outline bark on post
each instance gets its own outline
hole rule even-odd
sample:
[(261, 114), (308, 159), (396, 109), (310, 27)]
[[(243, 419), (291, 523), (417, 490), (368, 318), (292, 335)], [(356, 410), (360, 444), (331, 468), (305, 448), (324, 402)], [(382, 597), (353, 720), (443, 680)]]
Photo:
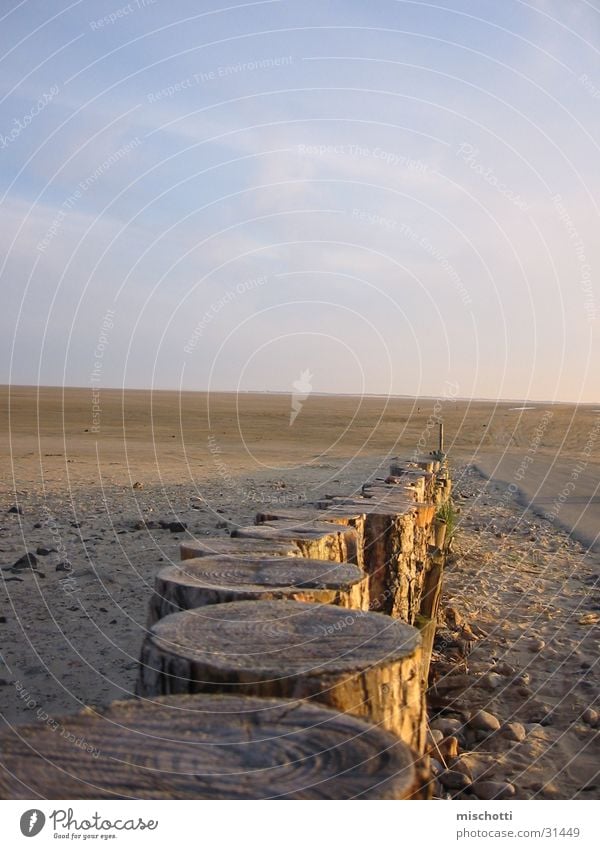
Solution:
[(369, 719), (395, 733), (418, 753), (423, 752), (425, 725), (424, 696), (421, 686), (421, 638), (417, 629), (386, 616), (370, 612), (345, 610), (329, 605), (283, 601), (244, 601), (196, 609), (166, 617), (152, 627), (143, 645), (137, 693), (148, 698), (168, 694), (214, 691), (279, 698), (314, 699), (338, 710)]
[(133, 699), (114, 703), (103, 713), (89, 711), (59, 718), (60, 732), (44, 721), (0, 732), (0, 797), (4, 799), (343, 799), (404, 799), (427, 792), (419, 789), (414, 755), (404, 743), (382, 729), (315, 704), (227, 695), (171, 696), (151, 703)]
[(170, 614), (208, 605), (235, 601), (284, 599), (337, 605), (345, 608), (368, 609), (367, 577), (357, 566), (303, 558), (281, 557), (256, 558), (204, 557), (173, 564), (160, 570), (155, 580), (155, 591), (150, 603), (148, 626)]
[(298, 546), (302, 556), (313, 559), (328, 560), (339, 563), (346, 562), (362, 566), (361, 556), (357, 542), (356, 532), (351, 528), (338, 526), (325, 522), (313, 522), (292, 526), (285, 521), (274, 521), (263, 525), (251, 526), (236, 529), (232, 534), (232, 538), (251, 539)]

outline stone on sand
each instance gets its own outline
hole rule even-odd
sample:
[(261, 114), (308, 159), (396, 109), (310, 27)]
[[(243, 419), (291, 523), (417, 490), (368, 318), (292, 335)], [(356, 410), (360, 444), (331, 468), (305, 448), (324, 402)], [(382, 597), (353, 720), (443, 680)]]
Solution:
[(500, 730), (501, 724), (496, 716), (489, 712), (484, 710), (480, 710), (472, 715), (467, 724), (471, 729), (490, 733)]
[(456, 770), (447, 770), (440, 773), (438, 779), (444, 788), (452, 790), (460, 790), (465, 789), (470, 786), (471, 782), (467, 775)]
[(444, 737), (453, 735), (464, 729), (463, 723), (459, 719), (451, 717), (438, 717), (430, 724), (431, 730), (439, 730)]
[(501, 730), (501, 735), (506, 738), (518, 742), (522, 742), (527, 737), (527, 732), (523, 724), (518, 722), (512, 722), (504, 725)]
[(481, 781), (475, 781), (472, 786), (473, 791), (478, 798), (483, 800), (506, 799), (514, 797), (515, 793), (515, 789), (513, 785), (507, 782), (483, 780)]

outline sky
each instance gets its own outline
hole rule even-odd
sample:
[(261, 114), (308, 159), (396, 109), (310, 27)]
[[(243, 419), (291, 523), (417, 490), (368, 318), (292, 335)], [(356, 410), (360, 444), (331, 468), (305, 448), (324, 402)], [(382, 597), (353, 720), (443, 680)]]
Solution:
[(476, 397), (598, 403), (600, 399), (598, 323), (600, 314), (600, 1), (538, 0), (407, 2), (403, 0), (269, 0), (251, 3), (148, 0), (0, 1), (0, 334), (2, 383), (222, 391), (301, 391), (409, 395)]

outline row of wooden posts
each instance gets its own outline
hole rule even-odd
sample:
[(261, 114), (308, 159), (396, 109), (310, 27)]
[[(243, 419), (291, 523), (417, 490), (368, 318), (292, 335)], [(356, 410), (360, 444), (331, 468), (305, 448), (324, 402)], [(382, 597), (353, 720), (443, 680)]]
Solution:
[(442, 453), (418, 461), (393, 461), (389, 477), (366, 484), (359, 495), (327, 497), (308, 508), (262, 510), (253, 526), (237, 528), (230, 538), (201, 539), (181, 545), (181, 562), (164, 567), (157, 575), (141, 657), (135, 698), (117, 702), (104, 711), (89, 711), (59, 720), (66, 733), (53, 733), (41, 723), (1, 734), (0, 797), (9, 798), (429, 798), (425, 695), (444, 565), (444, 523), (438, 517), (439, 506), (450, 497), (451, 483)]

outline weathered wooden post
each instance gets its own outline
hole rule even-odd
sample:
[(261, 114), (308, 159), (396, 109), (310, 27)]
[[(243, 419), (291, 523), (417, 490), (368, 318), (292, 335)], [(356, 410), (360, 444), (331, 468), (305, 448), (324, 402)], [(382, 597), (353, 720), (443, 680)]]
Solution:
[(43, 721), (0, 732), (0, 799), (273, 799), (405, 799), (426, 794), (426, 783), (418, 775), (418, 765), (410, 748), (384, 729), (319, 705), (301, 701), (207, 694), (160, 698), (151, 702), (133, 699), (112, 703), (105, 711), (92, 711), (56, 718), (61, 730)]
[(366, 574), (356, 565), (295, 557), (252, 557), (247, 555), (243, 558), (226, 556), (191, 559), (161, 569), (155, 579), (155, 590), (150, 603), (148, 626), (170, 614), (207, 605), (247, 600), (266, 600), (283, 599), (334, 604), (345, 608), (368, 609), (368, 580)]
[(369, 719), (395, 733), (418, 753), (422, 753), (425, 740), (425, 707), (420, 675), (421, 661), (421, 636), (416, 628), (382, 614), (347, 610), (330, 605), (284, 601), (243, 601), (205, 607), (167, 616), (151, 628), (143, 644), (137, 691), (140, 696), (151, 697), (169, 694), (224, 691), (230, 694), (317, 700), (338, 710)]

